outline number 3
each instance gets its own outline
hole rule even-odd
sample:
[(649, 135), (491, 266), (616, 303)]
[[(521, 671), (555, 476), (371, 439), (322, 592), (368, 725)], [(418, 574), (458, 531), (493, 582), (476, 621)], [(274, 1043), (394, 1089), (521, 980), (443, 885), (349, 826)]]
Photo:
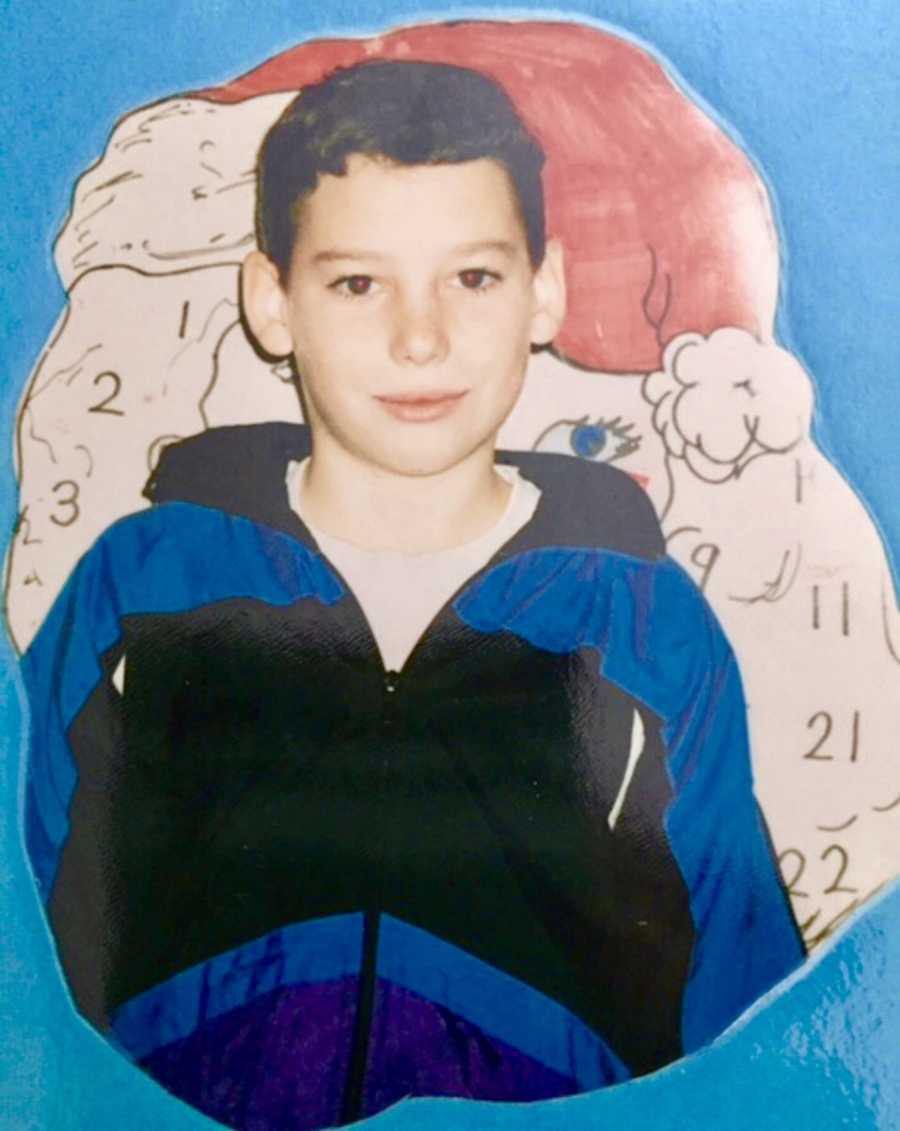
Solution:
[(60, 494), (55, 503), (64, 513), (68, 512), (65, 517), (58, 517), (54, 514), (50, 514), (50, 521), (61, 527), (67, 527), (73, 524), (80, 517), (80, 508), (77, 501), (80, 493), (79, 485), (73, 480), (63, 480), (53, 486), (52, 490), (55, 495), (64, 489), (68, 489), (64, 495)]

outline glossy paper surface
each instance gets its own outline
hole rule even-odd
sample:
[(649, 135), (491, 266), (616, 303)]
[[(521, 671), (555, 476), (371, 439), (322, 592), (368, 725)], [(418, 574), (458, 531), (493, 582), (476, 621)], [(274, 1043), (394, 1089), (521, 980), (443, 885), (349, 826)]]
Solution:
[[(655, 49), (743, 145), (770, 186), (777, 209), (782, 249), (778, 338), (803, 361), (816, 389), (816, 439), (863, 495), (884, 533), (889, 558), (897, 560), (895, 417), (897, 235), (888, 207), (897, 194), (895, 151), (897, 18), (883, 5), (866, 5), (852, 22), (803, 7), (786, 13), (769, 4), (747, 14), (698, 3), (676, 14), (634, 4), (568, 14), (608, 20)], [(12, 451), (13, 411), (64, 301), (47, 250), (66, 213), (72, 183), (105, 150), (108, 133), (123, 114), (175, 92), (217, 86), (313, 35), (355, 36), (441, 14), (391, 10), (332, 13), (327, 26), (304, 23), (284, 7), (253, 19), (219, 6), (215, 15), (172, 6), (176, 45), (158, 46), (151, 13), (15, 12), (12, 21), (21, 89), (6, 100), (15, 171), (6, 184), (14, 204), (7, 223), (9, 300), (3, 326), (7, 451)], [(866, 1125), (889, 1125), (898, 1082), (889, 1061), (899, 1023), (889, 1004), (898, 987), (898, 897), (887, 892), (835, 943), (826, 942), (809, 967), (713, 1048), (648, 1080), (602, 1095), (517, 1111), (447, 1103), (435, 1116), (422, 1101), (381, 1117), (386, 1124), (563, 1126), (598, 1120), (732, 1126), (827, 1126), (839, 1109)], [(803, 578), (807, 638), (842, 655), (848, 676), (828, 671), (820, 700), (814, 693), (785, 716), (792, 780), (802, 788), (795, 760), (807, 761), (819, 805), (801, 843), (775, 830), (796, 901), (814, 900), (824, 925), (891, 874), (900, 787), (882, 711), (897, 703), (896, 635), (891, 635), (876, 541), (859, 585), (864, 631), (854, 619), (858, 606), (843, 583), (829, 591), (826, 578)], [(22, 715), (15, 675), (10, 665), (4, 780), (5, 947), (2, 964), (6, 1037), (3, 1056), (4, 1102), (12, 1126), (76, 1127), (88, 1118), (98, 1126), (198, 1124), (198, 1117), (131, 1072), (75, 1018), (61, 988), (22, 854), (17, 823)], [(594, 411), (594, 386), (582, 412), (581, 389), (556, 417), (523, 414), (511, 444), (560, 443), (583, 457), (627, 406)], [(796, 524), (787, 516), (783, 550), (754, 566), (756, 588), (721, 592), (722, 609), (736, 592), (735, 617), (747, 606), (775, 607), (794, 570), (803, 569)], [(682, 556), (699, 581), (713, 586), (729, 549), (731, 509), (727, 501)], [(66, 475), (46, 481), (55, 498), (53, 533), (65, 532), (80, 503)], [(871, 539), (859, 502), (840, 491), (834, 539), (841, 546), (851, 520)], [(772, 631), (760, 620), (752, 625), (743, 653), (757, 657), (759, 687), (773, 682), (758, 642)], [(95, 415), (112, 417), (116, 370), (97, 372)], [(783, 801), (774, 770), (756, 765), (761, 795), (776, 807)], [(827, 463), (792, 466), (790, 490), (802, 494), (807, 474), (828, 476)], [(860, 687), (861, 702), (832, 701), (830, 689), (849, 681)], [(63, 577), (73, 563), (62, 550), (48, 559)], [(846, 654), (846, 641), (855, 631), (866, 638), (858, 653)], [(139, 287), (133, 295), (116, 295), (128, 308), (147, 303)], [(803, 648), (786, 663), (786, 683), (805, 655)], [(10, 489), (3, 498), (11, 526), (17, 505)], [(673, 332), (711, 331), (688, 320)], [(572, 331), (568, 356), (579, 359), (579, 337)], [(682, 483), (704, 482), (695, 465)], [(820, 539), (826, 504), (810, 537)], [(29, 570), (10, 578), (25, 587)], [(636, 476), (648, 472), (633, 455)], [(573, 435), (585, 423), (594, 433)]]

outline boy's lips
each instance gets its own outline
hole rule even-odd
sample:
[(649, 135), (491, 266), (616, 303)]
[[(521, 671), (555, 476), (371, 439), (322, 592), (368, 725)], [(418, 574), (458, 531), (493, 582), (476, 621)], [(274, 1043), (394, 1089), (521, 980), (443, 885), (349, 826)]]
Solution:
[(459, 391), (430, 391), (405, 394), (379, 395), (374, 398), (393, 416), (397, 419), (410, 422), (427, 422), (436, 420), (450, 413), (466, 394), (467, 390)]

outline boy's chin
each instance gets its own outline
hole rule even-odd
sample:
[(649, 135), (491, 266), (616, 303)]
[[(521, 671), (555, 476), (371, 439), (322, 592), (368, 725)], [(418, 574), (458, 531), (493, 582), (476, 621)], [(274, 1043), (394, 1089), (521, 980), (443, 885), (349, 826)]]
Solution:
[(419, 442), (407, 445), (397, 444), (377, 453), (363, 454), (364, 459), (382, 472), (409, 478), (424, 478), (441, 475), (469, 461), (476, 462), (483, 458), (482, 453), (487, 451), (491, 458), (484, 461), (487, 467), (492, 463), (494, 445), (490, 439), (472, 447), (442, 444), (433, 437), (423, 436)]
[(453, 469), (462, 460), (442, 459), (437, 457), (411, 456), (405, 459), (396, 456), (389, 460), (380, 461), (378, 465), (380, 471), (406, 478), (426, 478), (440, 475)]

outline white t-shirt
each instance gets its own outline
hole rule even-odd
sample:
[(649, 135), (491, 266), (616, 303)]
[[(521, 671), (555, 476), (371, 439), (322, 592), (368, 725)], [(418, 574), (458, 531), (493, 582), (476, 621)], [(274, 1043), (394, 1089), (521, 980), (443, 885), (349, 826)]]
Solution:
[(323, 532), (308, 520), (303, 510), (303, 486), (307, 460), (289, 464), (286, 480), (290, 504), (312, 533), (320, 549), (335, 566), (348, 584), (362, 607), (377, 642), (385, 668), (390, 671), (399, 671), (434, 617), (459, 588), (491, 559), (494, 553), (531, 519), (542, 493), (537, 486), (520, 475), (517, 468), (496, 464), (496, 470), (512, 487), (504, 512), (493, 526), (478, 538), (453, 548), (421, 553), (364, 549)]

